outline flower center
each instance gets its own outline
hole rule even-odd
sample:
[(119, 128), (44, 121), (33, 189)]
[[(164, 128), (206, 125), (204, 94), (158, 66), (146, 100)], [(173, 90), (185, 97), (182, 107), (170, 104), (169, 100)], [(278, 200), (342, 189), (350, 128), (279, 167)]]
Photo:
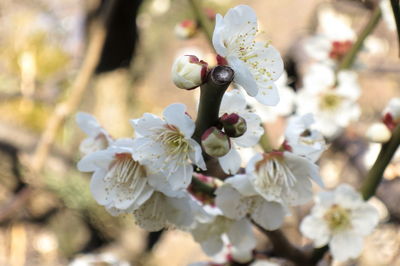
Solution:
[(115, 186), (119, 186), (128, 188), (132, 189), (142, 180), (140, 179), (147, 176), (145, 168), (136, 161), (132, 159), (131, 154), (127, 153), (118, 153), (115, 157), (116, 159), (110, 168), (109, 172), (105, 178), (113, 180)]
[(157, 141), (161, 142), (166, 147), (167, 151), (167, 152), (171, 157), (176, 158), (177, 156), (186, 155), (189, 153), (190, 149), (190, 145), (188, 141), (182, 133), (176, 128), (170, 125), (166, 125), (167, 130), (163, 130), (157, 137)]
[(270, 152), (272, 153), (265, 154), (263, 159), (256, 164), (256, 173), (257, 177), (255, 181), (255, 185), (261, 189), (265, 191), (277, 190), (276, 192), (280, 193), (283, 188), (290, 188), (294, 186), (297, 180), (296, 179), (292, 172), (286, 164), (283, 159), (283, 152)]
[(349, 211), (335, 204), (325, 213), (324, 218), (328, 224), (329, 228), (332, 230), (339, 230), (347, 228), (350, 224), (350, 216)]
[(330, 110), (330, 111), (334, 110), (338, 108), (342, 100), (341, 97), (335, 94), (331, 93), (325, 93), (327, 94), (323, 95), (320, 104), (320, 108), (323, 110)]

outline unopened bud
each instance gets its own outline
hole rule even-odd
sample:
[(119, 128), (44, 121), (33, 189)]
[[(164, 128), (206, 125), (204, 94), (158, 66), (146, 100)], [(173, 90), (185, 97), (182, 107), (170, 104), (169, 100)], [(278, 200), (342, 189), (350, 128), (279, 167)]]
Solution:
[(195, 21), (188, 19), (182, 21), (175, 26), (174, 31), (176, 36), (181, 39), (186, 39), (190, 38), (195, 35), (195, 34), (197, 31), (197, 25)]
[(383, 123), (391, 130), (393, 130), (396, 126), (396, 125), (400, 123), (400, 98), (394, 98), (392, 99), (391, 99), (386, 107), (383, 112)]
[(236, 138), (241, 136), (246, 132), (247, 128), (246, 122), (244, 118), (240, 117), (239, 115), (235, 113), (229, 114), (225, 113), (220, 119), (221, 124), (222, 123), (225, 133), (230, 137)]
[(390, 138), (391, 136), (391, 132), (385, 124), (381, 123), (373, 123), (368, 129), (366, 133), (366, 137), (372, 142), (383, 143), (387, 142)]
[(215, 127), (211, 127), (204, 132), (201, 138), (201, 143), (204, 150), (207, 154), (213, 157), (221, 157), (227, 154), (229, 151), (231, 147), (230, 139), (229, 138), (226, 134)]
[(207, 73), (207, 68), (208, 64), (202, 60), (200, 61), (196, 56), (192, 55), (183, 55), (185, 56), (178, 57), (175, 61), (172, 67), (172, 71), (171, 73), (172, 79), (174, 83), (178, 88), (190, 90), (195, 88), (201, 85), (205, 80)]

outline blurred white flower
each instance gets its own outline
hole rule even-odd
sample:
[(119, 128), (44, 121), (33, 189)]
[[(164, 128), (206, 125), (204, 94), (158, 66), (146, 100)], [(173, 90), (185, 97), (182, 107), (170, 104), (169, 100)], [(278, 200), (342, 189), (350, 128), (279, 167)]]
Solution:
[(377, 210), (369, 204), (363, 201), (360, 194), (347, 184), (342, 184), (333, 191), (320, 192), (316, 200), (316, 204), (313, 208), (310, 215), (306, 216), (299, 227), (303, 235), (313, 240), (315, 247), (321, 247), (328, 244), (334, 259), (338, 261), (344, 261), (351, 258), (355, 258), (359, 256), (362, 250), (363, 242), (363, 237), (371, 233), (378, 223), (379, 217)]
[(341, 60), (344, 56), (351, 48), (356, 36), (350, 24), (350, 20), (346, 17), (337, 13), (333, 10), (329, 8), (323, 8), (318, 15), (318, 26), (316, 35), (306, 38), (303, 43), (306, 53), (312, 58), (318, 61), (332, 65)]
[(193, 163), (205, 171), (206, 167), (202, 154), (201, 146), (196, 141), (191, 138), (194, 132), (195, 126), (194, 122), (185, 111), (187, 110), (184, 104), (171, 104), (163, 112), (164, 121), (153, 114), (145, 113), (142, 118), (131, 120), (133, 126), (137, 137), (134, 141), (134, 149), (133, 158), (138, 161), (148, 166), (153, 173), (160, 172), (165, 176), (173, 191), (187, 188), (192, 179), (193, 167), (191, 163)]
[(396, 29), (396, 23), (394, 17), (393, 11), (391, 5), (390, 0), (381, 0), (379, 4), (382, 12), (382, 16), (387, 25), (387, 26), (390, 30), (395, 31)]
[(179, 38), (183, 39), (187, 39), (191, 37), (196, 33), (197, 29), (197, 23), (193, 20), (187, 19), (185, 20), (184, 20), (175, 25), (174, 30), (175, 35)]
[(83, 154), (88, 154), (99, 150), (106, 149), (113, 141), (113, 140), (107, 131), (100, 125), (95, 117), (87, 113), (82, 112), (78, 112), (75, 118), (77, 123), (81, 130), (85, 132), (89, 137), (82, 141), (79, 148)]
[(235, 174), (239, 170), (241, 163), (241, 158), (239, 153), (237, 150), (238, 146), (241, 147), (250, 147), (256, 145), (264, 131), (263, 127), (261, 125), (261, 121), (260, 117), (256, 114), (251, 112), (247, 109), (247, 103), (245, 98), (243, 94), (238, 90), (232, 90), (224, 94), (221, 104), (219, 113), (221, 117), (224, 113), (229, 114), (234, 113), (238, 115), (243, 118), (246, 122), (246, 132), (242, 136), (235, 138), (230, 138), (232, 144), (229, 153), (222, 157), (218, 158), (220, 164), (225, 173), (231, 174)]
[(230, 219), (222, 215), (221, 211), (217, 208), (207, 208), (210, 214), (212, 214), (214, 218), (210, 221), (201, 223), (202, 222), (197, 223), (195, 227), (190, 230), (191, 233), (195, 241), (199, 243), (206, 254), (210, 256), (214, 256), (223, 250), (224, 242), (229, 242), (229, 244), (237, 250), (247, 253), (250, 253), (256, 247), (256, 241), (250, 221), (246, 218), (244, 218), (237, 220)]
[(276, 105), (279, 101), (279, 96), (274, 82), (279, 78), (283, 71), (283, 62), (279, 52), (273, 46), (266, 42), (256, 41), (255, 39), (258, 29), (257, 18), (254, 11), (251, 7), (244, 5), (240, 5), (229, 10), (223, 18), (220, 14), (216, 14), (216, 23), (213, 38), (213, 45), (219, 56), (220, 64), (227, 64), (235, 71), (234, 82), (244, 88), (249, 95), (254, 97), (263, 104), (270, 105)]
[(78, 164), (78, 169), (83, 172), (94, 172), (91, 180), (90, 187), (93, 196), (99, 204), (105, 206), (107, 210), (114, 216), (123, 212), (130, 212), (138, 208), (150, 198), (154, 190), (149, 184), (149, 178), (153, 178), (149, 174), (145, 166), (136, 161), (132, 158), (133, 148), (133, 140), (129, 139), (122, 139), (114, 142), (113, 145), (106, 149), (90, 153), (80, 160)]
[(314, 162), (318, 160), (326, 148), (325, 140), (320, 132), (311, 128), (314, 122), (313, 114), (306, 114), (302, 116), (293, 116), (288, 119), (288, 124), (285, 131), (285, 143), (286, 147), (293, 153), (307, 158)]
[(251, 97), (246, 97), (246, 99), (251, 106), (260, 117), (263, 122), (273, 122), (280, 116), (285, 116), (289, 115), (293, 112), (294, 108), (295, 98), (296, 93), (288, 86), (288, 82), (287, 73), (284, 71), (283, 73), (275, 83), (277, 87), (278, 93), (280, 95), (280, 99), (279, 103), (275, 106), (271, 107), (264, 105), (258, 102), (255, 98)]
[(185, 55), (179, 57), (174, 61), (171, 72), (171, 76), (174, 83), (178, 88), (190, 90), (195, 88), (201, 85), (204, 81), (206, 77), (208, 64), (204, 61), (200, 60), (194, 55)]
[(226, 217), (237, 220), (242, 219), (248, 215), (260, 226), (267, 230), (277, 230), (282, 224), (287, 211), (283, 205), (279, 202), (267, 199), (254, 188), (247, 175), (236, 175), (236, 176), (226, 179), (225, 184), (217, 189), (215, 203), (222, 211)]
[(303, 87), (297, 94), (296, 102), (297, 106), (297, 113), (301, 115), (313, 113), (315, 121), (314, 127), (326, 137), (332, 138), (339, 134), (344, 128), (359, 117), (361, 112), (360, 108), (356, 101), (359, 97), (360, 93), (360, 87), (357, 78), (357, 74), (351, 71), (340, 71), (337, 76), (337, 81), (335, 78), (335, 74), (333, 70), (327, 66), (320, 64), (315, 64), (311, 66), (304, 79)]
[(74, 259), (69, 265), (70, 266), (79, 266), (98, 265), (119, 266), (129, 266), (130, 264), (129, 262), (121, 260), (111, 253), (101, 253), (99, 254), (91, 254), (79, 255), (76, 257)]

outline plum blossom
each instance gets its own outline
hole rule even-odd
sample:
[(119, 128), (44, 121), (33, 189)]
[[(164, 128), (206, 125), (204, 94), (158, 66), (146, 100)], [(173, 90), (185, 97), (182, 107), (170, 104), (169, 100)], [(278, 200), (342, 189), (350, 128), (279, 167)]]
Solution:
[(356, 38), (356, 34), (351, 27), (349, 18), (346, 17), (337, 13), (333, 10), (329, 8), (323, 8), (318, 15), (318, 27), (316, 35), (306, 38), (303, 43), (305, 51), (310, 57), (321, 63), (324, 63), (329, 65), (333, 65), (340, 61), (351, 48)]
[(193, 167), (191, 163), (193, 163), (205, 171), (206, 167), (202, 154), (201, 146), (196, 141), (191, 138), (194, 132), (195, 126), (194, 121), (185, 113), (186, 107), (182, 104), (172, 104), (167, 107), (163, 113), (164, 120), (152, 114), (145, 113), (142, 118), (131, 120), (133, 126), (135, 130), (137, 137), (134, 141), (134, 146), (135, 150), (133, 158), (149, 167), (152, 173), (160, 172), (166, 179), (172, 190), (178, 190), (187, 188), (192, 179)]
[(246, 218), (235, 220), (225, 217), (218, 208), (207, 206), (204, 208), (213, 217), (211, 220), (199, 222), (190, 231), (195, 241), (199, 243), (206, 254), (210, 256), (214, 256), (223, 250), (225, 243), (229, 243), (235, 252), (251, 254), (251, 251), (256, 247), (256, 240), (252, 228), (251, 222)]
[(313, 208), (310, 215), (306, 216), (299, 227), (303, 235), (313, 240), (316, 247), (321, 247), (328, 244), (331, 252), (335, 260), (340, 261), (344, 261), (351, 258), (355, 258), (359, 256), (362, 250), (363, 242), (363, 237), (371, 233), (378, 223), (379, 217), (377, 210), (371, 205), (363, 201), (361, 195), (355, 191), (352, 187), (346, 184), (342, 184), (333, 191), (325, 191), (320, 193), (316, 199), (316, 204)]
[(83, 172), (93, 172), (90, 187), (93, 196), (98, 203), (106, 208), (113, 216), (123, 212), (130, 212), (138, 208), (151, 197), (154, 191), (153, 187), (150, 186), (149, 179), (153, 178), (145, 166), (134, 160), (132, 156), (133, 150), (133, 140), (129, 139), (121, 139), (114, 142), (113, 145), (106, 149), (93, 152), (88, 154), (78, 162), (78, 169)]
[(107, 131), (100, 125), (95, 117), (87, 113), (81, 112), (76, 113), (76, 122), (83, 132), (84, 131), (89, 137), (82, 141), (79, 148), (82, 153), (86, 154), (107, 148), (113, 141), (113, 140)]
[(219, 63), (229, 65), (235, 72), (234, 82), (241, 87), (245, 89), (249, 96), (255, 97), (260, 102), (266, 105), (276, 105), (279, 101), (279, 97), (277, 89), (274, 83), (280, 76), (283, 71), (283, 62), (279, 52), (271, 45), (268, 42), (255, 40), (258, 30), (257, 18), (255, 12), (251, 7), (244, 5), (239, 5), (229, 10), (223, 18), (220, 14), (216, 14), (216, 24), (212, 39), (213, 45), (218, 55)]
[(389, 102), (383, 111), (383, 123), (391, 130), (393, 130), (400, 122), (400, 98), (394, 98), (389, 101)]
[(394, 18), (393, 11), (391, 5), (390, 0), (381, 0), (379, 4), (380, 7), (382, 12), (382, 16), (387, 26), (391, 31), (395, 31), (396, 29), (396, 23)]
[(220, 108), (220, 115), (226, 114), (230, 114), (234, 113), (238, 115), (243, 118), (246, 122), (247, 129), (245, 133), (241, 136), (236, 138), (231, 138), (231, 148), (229, 152), (224, 156), (218, 158), (220, 164), (225, 173), (231, 174), (235, 174), (239, 170), (241, 163), (241, 158), (238, 151), (237, 152), (238, 147), (250, 147), (256, 145), (264, 131), (263, 127), (261, 125), (261, 121), (260, 117), (256, 114), (251, 112), (247, 109), (247, 103), (245, 98), (243, 94), (238, 90), (233, 90), (226, 93), (223, 97)]
[(314, 128), (321, 132), (326, 138), (332, 138), (339, 134), (350, 122), (355, 121), (359, 117), (361, 112), (359, 106), (356, 102), (360, 95), (360, 87), (357, 80), (357, 75), (351, 71), (339, 71), (336, 81), (334, 71), (330, 68), (321, 64), (313, 64), (310, 68), (304, 79), (303, 88), (298, 92), (296, 100), (298, 114), (303, 115), (309, 113), (313, 113), (315, 121)]
[(246, 99), (250, 105), (260, 117), (263, 122), (274, 122), (280, 116), (288, 116), (293, 112), (295, 103), (295, 97), (296, 93), (288, 85), (288, 78), (285, 70), (283, 73), (275, 83), (277, 87), (278, 93), (280, 96), (280, 100), (277, 105), (272, 107), (268, 106), (262, 104), (252, 97), (246, 97)]
[(288, 119), (288, 123), (287, 127), (285, 131), (285, 146), (293, 153), (307, 158), (314, 162), (316, 162), (320, 157), (322, 153), (326, 148), (325, 140), (320, 132), (311, 128), (314, 122), (313, 114), (307, 114), (302, 116), (293, 116)]

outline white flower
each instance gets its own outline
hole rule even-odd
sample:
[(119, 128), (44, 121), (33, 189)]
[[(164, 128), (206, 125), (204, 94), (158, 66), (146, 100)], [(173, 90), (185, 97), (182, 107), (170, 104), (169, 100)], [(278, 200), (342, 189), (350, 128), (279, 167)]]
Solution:
[(274, 201), (264, 198), (262, 194), (258, 193), (249, 179), (249, 176), (245, 175), (236, 175), (236, 176), (226, 179), (225, 184), (217, 189), (215, 203), (222, 211), (226, 217), (237, 220), (244, 218), (248, 215), (259, 225), (268, 230), (277, 230), (282, 224), (287, 211), (285, 208), (280, 202)]
[(251, 112), (247, 109), (247, 104), (245, 98), (242, 93), (238, 90), (233, 90), (224, 94), (221, 104), (219, 112), (220, 116), (226, 113), (229, 114), (235, 113), (241, 117), (246, 121), (247, 130), (242, 136), (235, 138), (231, 138), (231, 148), (228, 154), (222, 157), (218, 158), (220, 164), (225, 173), (231, 174), (235, 174), (239, 170), (241, 163), (241, 158), (237, 150), (237, 146), (242, 147), (250, 147), (256, 145), (264, 131), (263, 127), (261, 125), (261, 121), (260, 117), (256, 114)]
[(185, 19), (187, 20), (184, 20), (175, 25), (174, 30), (175, 35), (179, 38), (184, 39), (188, 39), (192, 37), (196, 34), (197, 30), (197, 23), (194, 21), (189, 19)]
[(269, 153), (257, 154), (250, 160), (246, 168), (246, 173), (255, 190), (266, 200), (271, 201), (279, 202), (287, 206), (295, 206), (303, 204), (312, 199), (312, 188), (311, 179), (322, 187), (323, 183), (319, 175), (319, 171), (318, 166), (311, 161), (301, 156), (288, 152), (273, 151)]
[(322, 63), (332, 65), (340, 61), (351, 48), (355, 39), (356, 35), (352, 29), (350, 24), (350, 20), (344, 16), (337, 13), (331, 9), (325, 7), (318, 15), (318, 27), (316, 35), (309, 37), (304, 40), (304, 48), (307, 54), (314, 59)]
[(314, 127), (326, 137), (331, 138), (339, 134), (350, 122), (355, 121), (359, 117), (361, 112), (359, 106), (356, 102), (360, 94), (360, 88), (357, 80), (357, 76), (354, 72), (348, 71), (339, 71), (337, 78), (337, 86), (336, 84), (335, 75), (332, 69), (321, 64), (313, 64), (304, 79), (304, 87), (298, 92), (296, 101), (298, 114), (303, 115), (309, 113), (314, 115), (315, 122)]
[(174, 83), (178, 88), (190, 90), (195, 88), (199, 86), (204, 82), (207, 72), (207, 65), (204, 61), (200, 61), (196, 56), (192, 55), (184, 55), (177, 58), (174, 62), (172, 67), (171, 76)]
[(393, 11), (391, 5), (390, 0), (381, 0), (379, 4), (382, 12), (382, 16), (387, 25), (387, 26), (390, 30), (395, 31), (396, 29), (396, 23), (394, 17)]
[(94, 172), (91, 181), (90, 188), (94, 198), (99, 204), (104, 206), (111, 214), (116, 215), (122, 212), (129, 212), (138, 208), (150, 198), (154, 190), (149, 184), (149, 178), (155, 178), (150, 176), (145, 166), (136, 161), (132, 158), (133, 148), (132, 150), (133, 140), (129, 139), (122, 139), (116, 141), (113, 145), (106, 149), (90, 153), (78, 162), (78, 170), (85, 172)]
[(204, 170), (206, 169), (200, 145), (190, 137), (194, 134), (195, 125), (191, 118), (185, 113), (186, 107), (182, 104), (171, 104), (163, 112), (164, 121), (153, 114), (145, 113), (142, 118), (131, 121), (136, 133), (138, 137), (134, 141), (135, 150), (133, 157), (150, 168), (152, 172), (161, 172), (167, 179), (173, 190), (185, 189), (190, 183), (192, 178), (193, 168), (191, 162)]
[(113, 141), (108, 133), (98, 122), (95, 117), (87, 113), (81, 112), (76, 113), (76, 122), (81, 129), (81, 130), (85, 132), (89, 137), (82, 141), (79, 148), (82, 153), (86, 154), (107, 148)]
[(307, 114), (302, 116), (293, 116), (289, 118), (287, 127), (285, 131), (285, 145), (289, 146), (291, 152), (293, 153), (307, 158), (314, 162), (316, 162), (320, 157), (322, 153), (326, 148), (325, 141), (322, 135), (319, 131), (311, 129), (312, 124), (314, 123), (314, 119), (312, 114)]
[(179, 229), (186, 230), (194, 224), (196, 215), (195, 215), (198, 211), (196, 204), (189, 194), (183, 192), (177, 197), (169, 197), (162, 193), (158, 192), (154, 192), (152, 196), (141, 206), (133, 212), (133, 214), (136, 224), (148, 231), (158, 231), (164, 228), (171, 227), (175, 227)]
[(257, 18), (254, 11), (251, 7), (244, 5), (240, 5), (229, 10), (223, 18), (220, 14), (216, 14), (216, 23), (212, 41), (215, 49), (224, 63), (227, 63), (235, 72), (234, 82), (244, 88), (249, 95), (254, 97), (263, 104), (270, 105), (276, 105), (279, 101), (279, 96), (276, 88), (274, 82), (279, 78), (283, 71), (283, 62), (279, 53), (273, 46), (266, 42), (256, 42), (255, 38), (258, 31)]
[(296, 93), (288, 85), (288, 80), (286, 70), (275, 83), (277, 87), (279, 95), (280, 95), (280, 99), (279, 103), (275, 106), (271, 107), (260, 104), (258, 101), (251, 97), (246, 97), (248, 102), (255, 111), (260, 117), (263, 122), (273, 122), (280, 116), (285, 116), (289, 115), (293, 112), (294, 108), (295, 97)]
[(361, 253), (363, 244), (363, 237), (371, 233), (377, 224), (379, 219), (378, 211), (369, 204), (364, 202), (360, 194), (355, 191), (350, 185), (342, 184), (333, 191), (321, 192), (316, 199), (316, 204), (313, 208), (310, 215), (305, 217), (300, 225), (300, 229), (303, 235), (313, 240), (316, 247), (321, 247), (329, 243), (330, 249), (335, 260), (340, 261), (344, 261), (351, 258), (356, 258)]
[(222, 251), (224, 244), (224, 238), (236, 249), (242, 251), (250, 252), (255, 248), (256, 240), (252, 230), (252, 226), (249, 220), (245, 218), (238, 220), (233, 220), (223, 216), (219, 209), (215, 208), (212, 209), (208, 208), (209, 212), (210, 210), (215, 218), (210, 221), (202, 223), (197, 223), (195, 227), (190, 230), (194, 240), (200, 244), (203, 250), (207, 255), (212, 256)]

